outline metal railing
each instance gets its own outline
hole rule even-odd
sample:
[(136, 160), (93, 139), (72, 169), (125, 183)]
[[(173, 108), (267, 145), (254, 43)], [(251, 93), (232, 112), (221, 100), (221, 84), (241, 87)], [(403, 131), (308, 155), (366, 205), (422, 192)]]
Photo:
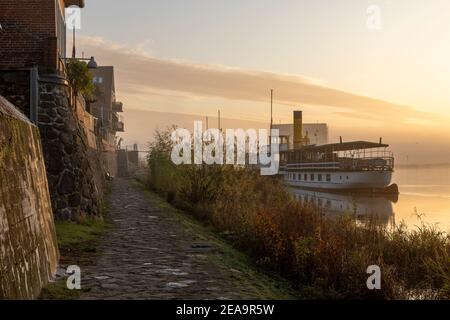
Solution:
[(392, 171), (394, 168), (394, 158), (392, 152), (383, 150), (366, 150), (366, 152), (343, 152), (339, 154), (327, 155), (320, 157), (320, 156), (315, 159), (310, 159), (302, 161), (300, 160), (296, 160), (292, 162), (284, 160), (280, 164), (287, 170), (337, 170), (360, 171), (373, 171), (377, 170)]

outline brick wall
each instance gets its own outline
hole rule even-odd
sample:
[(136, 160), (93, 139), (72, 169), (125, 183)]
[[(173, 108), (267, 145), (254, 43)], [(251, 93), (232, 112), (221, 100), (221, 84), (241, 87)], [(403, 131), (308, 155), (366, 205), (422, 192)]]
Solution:
[(0, 0), (0, 23), (3, 29), (0, 33), (0, 69), (11, 68), (27, 68), (36, 63), (44, 69), (57, 69), (57, 58), (55, 0)]
[(30, 70), (0, 70), (0, 94), (13, 104), (24, 114), (29, 117), (30, 115)]

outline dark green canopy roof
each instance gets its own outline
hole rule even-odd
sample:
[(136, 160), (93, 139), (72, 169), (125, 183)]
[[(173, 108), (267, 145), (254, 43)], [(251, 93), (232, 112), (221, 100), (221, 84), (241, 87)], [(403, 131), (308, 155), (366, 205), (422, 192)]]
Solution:
[(390, 147), (386, 144), (363, 141), (352, 141), (350, 142), (336, 143), (332, 144), (320, 145), (321, 146), (312, 145), (304, 146), (296, 149), (292, 149), (284, 152), (306, 151), (304, 152), (317, 152), (322, 153), (342, 151), (359, 150), (364, 149), (383, 148)]

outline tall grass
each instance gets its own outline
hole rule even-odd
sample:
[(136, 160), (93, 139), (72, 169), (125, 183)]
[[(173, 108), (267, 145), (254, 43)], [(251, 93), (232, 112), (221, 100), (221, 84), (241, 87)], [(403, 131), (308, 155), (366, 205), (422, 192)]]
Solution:
[[(410, 230), (403, 224), (389, 227), (370, 221), (360, 224), (348, 214), (332, 219), (326, 218), (319, 208), (307, 203), (300, 203), (291, 196), (278, 178), (261, 176), (258, 172), (249, 169), (226, 166), (189, 165), (175, 166), (170, 160), (170, 136), (168, 132), (156, 132), (155, 142), (151, 144), (148, 158), (149, 166), (149, 182), (151, 187), (167, 196), (168, 201), (190, 212), (213, 226), (237, 247), (246, 252), (261, 266), (290, 280), (298, 288), (305, 298), (360, 299), (371, 298), (394, 299), (450, 299), (450, 236), (432, 226), (423, 224), (418, 229)], [(379, 265), (382, 272), (382, 290), (368, 290), (366, 283), (368, 275), (366, 271), (369, 265)]]

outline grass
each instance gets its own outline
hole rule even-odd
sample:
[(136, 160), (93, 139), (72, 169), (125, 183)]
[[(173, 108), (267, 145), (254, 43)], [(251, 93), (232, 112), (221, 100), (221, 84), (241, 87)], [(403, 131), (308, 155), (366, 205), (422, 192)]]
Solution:
[(92, 259), (93, 254), (97, 253), (97, 249), (101, 236), (110, 228), (109, 224), (102, 219), (90, 219), (81, 223), (58, 221), (55, 224), (58, 242), (61, 255), (61, 264), (68, 264), (76, 262), (89, 260)]
[[(82, 268), (83, 266), (92, 264), (95, 260), (98, 254), (98, 246), (102, 236), (111, 226), (102, 219), (89, 219), (79, 223), (64, 221), (56, 221), (55, 224), (60, 254), (60, 265), (63, 267), (70, 265), (78, 265)], [(43, 300), (71, 300), (79, 298), (84, 290), (68, 290), (66, 284), (66, 278), (64, 277), (51, 283), (43, 289), (39, 298)]]
[[(106, 221), (102, 216), (97, 218), (87, 218), (81, 219), (77, 222), (56, 220), (55, 225), (58, 245), (60, 253), (60, 266), (78, 265), (82, 268), (83, 265), (89, 265), (93, 263), (99, 254), (98, 249), (99, 244), (103, 235), (111, 228), (111, 224)], [(44, 300), (71, 300), (79, 298), (84, 290), (68, 290), (66, 284), (66, 278), (60, 278), (43, 288), (39, 299)], [(107, 183), (105, 189), (105, 196), (102, 205), (102, 214), (106, 216), (109, 206), (109, 196), (111, 192), (111, 184)]]
[(49, 284), (44, 288), (43, 288), (39, 297), (39, 300), (77, 300), (83, 292), (82, 290), (71, 290), (67, 289), (66, 280), (64, 279), (60, 279)]
[[(326, 299), (409, 299), (413, 298), (450, 299), (450, 235), (430, 225), (422, 224), (418, 229), (410, 230), (403, 224), (392, 226), (380, 225), (375, 219), (359, 222), (350, 214), (331, 219), (325, 217), (321, 209), (311, 204), (297, 201), (286, 189), (281, 180), (275, 177), (266, 177), (251, 169), (216, 165), (174, 165), (170, 159), (170, 133), (156, 133), (155, 140), (151, 145), (148, 159), (149, 175), (148, 186), (161, 194), (172, 204), (188, 212), (194, 217), (221, 233), (227, 241), (250, 257), (253, 262), (262, 268), (289, 280), (301, 293), (303, 297)], [(368, 290), (366, 283), (368, 276), (365, 270), (372, 265), (378, 265), (382, 272), (382, 290)]]

